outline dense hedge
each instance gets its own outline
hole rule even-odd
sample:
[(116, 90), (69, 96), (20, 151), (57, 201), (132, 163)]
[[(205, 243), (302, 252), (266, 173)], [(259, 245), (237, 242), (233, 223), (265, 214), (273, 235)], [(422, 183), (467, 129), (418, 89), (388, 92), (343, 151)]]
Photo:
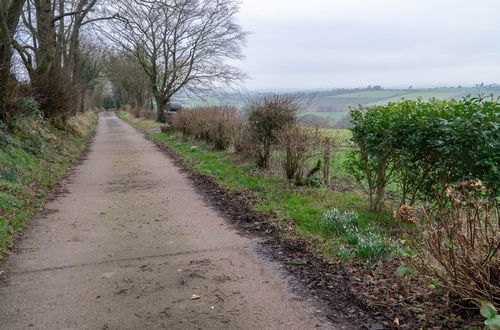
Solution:
[(372, 209), (381, 208), (385, 189), (391, 182), (398, 184), (402, 204), (411, 203), (423, 198), (430, 198), (443, 191), (446, 185), (466, 180), (479, 179), (497, 196), (500, 190), (500, 104), (498, 98), (474, 98), (468, 97), (461, 100), (440, 101), (433, 99), (426, 102), (419, 100), (404, 100), (381, 106), (357, 108), (351, 112), (353, 141), (358, 147), (350, 156), (348, 163), (349, 170), (358, 181), (362, 182), (370, 196)]

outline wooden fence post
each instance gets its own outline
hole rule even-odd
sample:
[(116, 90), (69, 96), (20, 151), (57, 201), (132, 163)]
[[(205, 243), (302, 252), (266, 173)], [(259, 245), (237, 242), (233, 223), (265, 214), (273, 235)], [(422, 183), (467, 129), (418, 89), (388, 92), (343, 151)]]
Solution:
[(329, 188), (331, 179), (330, 175), (331, 155), (331, 139), (332, 138), (329, 137), (325, 138), (324, 149), (324, 153), (323, 172), (323, 176), (325, 184)]

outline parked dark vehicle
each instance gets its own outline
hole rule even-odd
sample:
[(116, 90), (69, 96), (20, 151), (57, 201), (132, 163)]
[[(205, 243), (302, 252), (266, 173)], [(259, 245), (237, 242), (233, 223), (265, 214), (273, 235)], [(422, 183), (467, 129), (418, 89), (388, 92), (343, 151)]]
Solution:
[(178, 102), (168, 102), (165, 109), (164, 114), (165, 123), (169, 124), (167, 125), (172, 125), (172, 119), (174, 114), (178, 111), (182, 109), (182, 104)]

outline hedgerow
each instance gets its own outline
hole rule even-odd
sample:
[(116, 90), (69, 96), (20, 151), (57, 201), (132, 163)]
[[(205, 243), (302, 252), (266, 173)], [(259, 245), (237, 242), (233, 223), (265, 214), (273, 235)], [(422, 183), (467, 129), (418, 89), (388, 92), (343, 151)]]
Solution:
[(406, 100), (373, 107), (359, 107), (351, 112), (353, 141), (358, 146), (352, 152), (347, 163), (347, 167), (353, 177), (362, 184), (369, 197), (371, 210), (378, 210), (382, 207), (387, 186), (393, 182), (399, 187), (401, 204), (413, 204), (418, 200), (434, 198), (438, 194), (443, 194), (446, 185), (468, 180), (479, 179), (497, 196), (500, 190), (500, 120), (500, 104), (498, 98), (474, 98), (468, 97), (461, 100), (440, 101), (433, 99), (427, 102), (420, 100)]

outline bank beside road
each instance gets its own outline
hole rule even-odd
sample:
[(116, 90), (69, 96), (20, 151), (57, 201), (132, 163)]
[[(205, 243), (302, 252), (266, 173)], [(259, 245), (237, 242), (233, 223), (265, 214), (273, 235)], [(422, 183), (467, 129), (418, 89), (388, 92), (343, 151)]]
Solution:
[(73, 165), (84, 150), (89, 140), (96, 128), (97, 120), (97, 114), (93, 112), (87, 112), (72, 118), (68, 121), (64, 130), (57, 128), (48, 121), (37, 117), (31, 116), (19, 119), (8, 128), (0, 125), (0, 259), (10, 247), (40, 206), (47, 200), (53, 190), (69, 168)]

